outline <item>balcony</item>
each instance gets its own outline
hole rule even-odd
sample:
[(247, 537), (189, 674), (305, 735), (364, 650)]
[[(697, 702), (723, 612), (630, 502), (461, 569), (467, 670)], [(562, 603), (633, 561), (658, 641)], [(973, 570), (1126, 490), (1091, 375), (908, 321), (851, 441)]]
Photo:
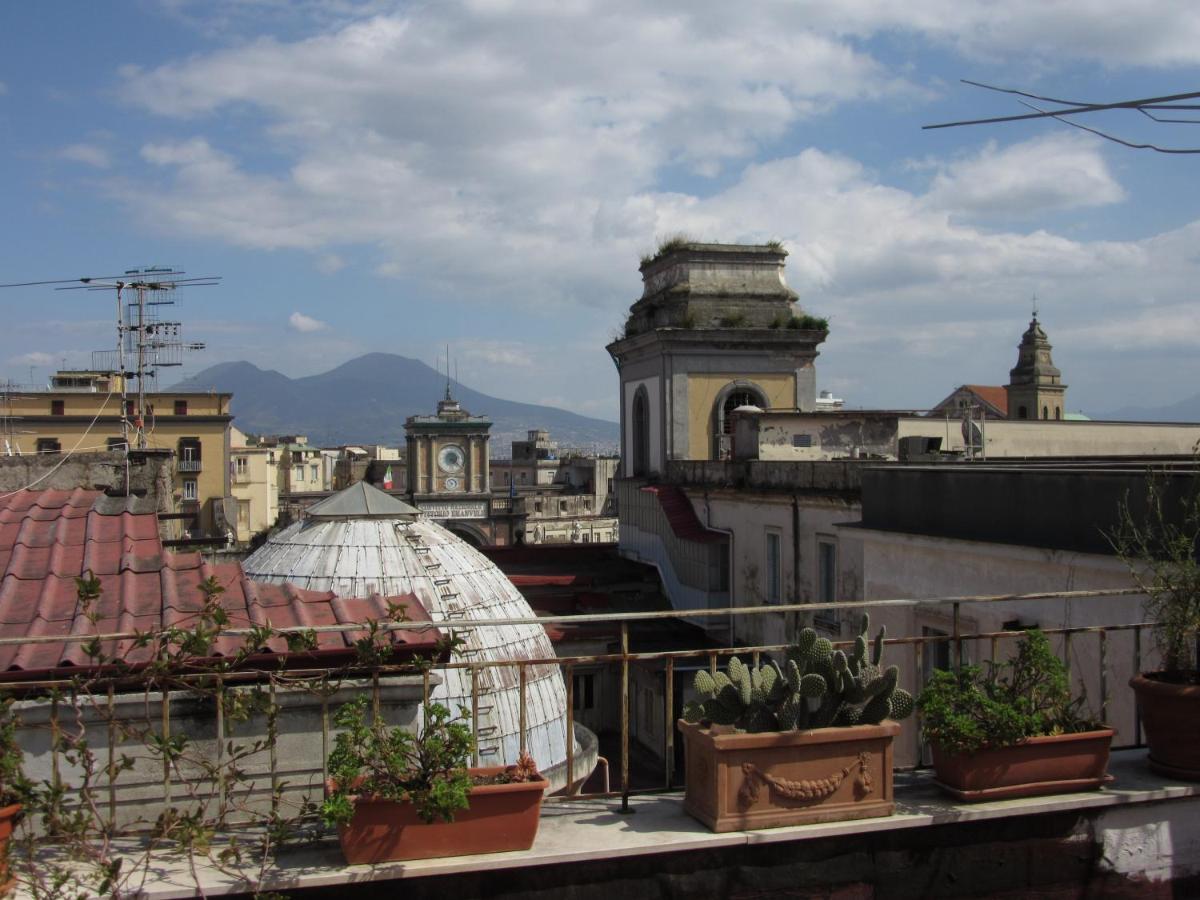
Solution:
[(184, 473), (196, 473), (201, 471), (201, 461), (198, 457), (193, 459), (179, 459), (177, 462), (177, 471)]
[[(602, 751), (613, 762), (611, 787), (593, 779), (576, 795), (547, 797), (536, 844), (530, 851), (357, 867), (345, 867), (334, 837), (322, 829), (302, 801), (320, 797), (330, 745), (330, 710), (339, 690), (369, 692), (377, 706), (422, 699), (446, 669), (469, 669), (473, 688), (506, 667), (520, 688), (518, 719), (525, 723), (527, 669), (548, 661), (512, 660), (484, 664), (455, 658), (421, 674), (410, 666), (379, 664), (354, 685), (328, 681), (330, 669), (199, 674), (186, 667), (170, 676), (170, 691), (76, 677), (0, 684), (20, 698), (27, 775), (63, 786), (68, 798), (85, 798), (98, 827), (94, 845), (109, 861), (120, 859), (124, 889), (151, 899), (297, 889), (403, 879), (405, 897), (476, 896), (488, 890), (583, 895), (618, 890), (628, 895), (872, 896), (881, 893), (915, 896), (1138, 894), (1155, 883), (1200, 877), (1200, 787), (1153, 775), (1145, 765), (1138, 714), (1124, 680), (1130, 671), (1154, 666), (1153, 653), (1143, 645), (1147, 623), (1053, 627), (1049, 620), (1077, 621), (1133, 591), (1108, 590), (1011, 596), (908, 599), (675, 612), (646, 612), (503, 620), (494, 624), (553, 623), (560, 629), (605, 625), (618, 636), (606, 653), (572, 656), (562, 644), (557, 663), (567, 684), (567, 733), (574, 733), (574, 672), (597, 670), (610, 694), (600, 724)], [(970, 632), (963, 612), (978, 604), (1044, 606), (1046, 627), (1101, 716), (1118, 728), (1110, 788), (1084, 793), (966, 805), (944, 798), (930, 781), (915, 723), (907, 721), (897, 743), (896, 816), (757, 831), (711, 833), (683, 812), (680, 791), (682, 768), (674, 727), (692, 672), (739, 654), (744, 659), (779, 652), (782, 646), (645, 650), (630, 645), (640, 622), (801, 612), (931, 610), (953, 623), (949, 634), (894, 633), (886, 649), (913, 689), (929, 660), (1000, 659), (1021, 632)], [(212, 845), (187, 853), (147, 838), (146, 831), (169, 804), (189, 813), (213, 834)], [(22, 888), (59, 864), (75, 871), (64, 846), (36, 836), (38, 821), (28, 816), (20, 827), (30, 841), (14, 856)], [(249, 718), (228, 719), (239, 690), (258, 698)], [(157, 748), (180, 735), (189, 756), (168, 764)], [(221, 854), (240, 845), (270, 847), (265, 856), (231, 861)], [(79, 760), (80, 735), (97, 756), (85, 789)], [(589, 766), (568, 754), (564, 781), (575, 784)], [(283, 820), (295, 838), (279, 847), (267, 840)], [(364, 633), (369, 622), (324, 628)], [(112, 767), (124, 755), (134, 760), (127, 775)], [(400, 622), (387, 628), (416, 631), (428, 625)], [(54, 640), (84, 642), (88, 635), (64, 635)], [(233, 817), (226, 807), (242, 797)], [(144, 739), (141, 751), (125, 744)]]

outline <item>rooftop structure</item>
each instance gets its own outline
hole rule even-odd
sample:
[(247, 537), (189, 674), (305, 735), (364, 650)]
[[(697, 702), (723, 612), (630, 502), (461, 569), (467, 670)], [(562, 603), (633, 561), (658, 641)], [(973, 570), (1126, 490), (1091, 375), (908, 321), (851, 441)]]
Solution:
[[(529, 618), (534, 615), (528, 603), (497, 567), (470, 545), (424, 515), (415, 515), (412, 507), (361, 481), (311, 508), (309, 516), (276, 534), (242, 563), (250, 578), (266, 584), (290, 581), (309, 590), (331, 590), (341, 595), (388, 594), (415, 595), (434, 622), (445, 623), (466, 641), (459, 654), (466, 662), (553, 659), (555, 653), (543, 627), (536, 625), (480, 627), (490, 619)], [(515, 764), (520, 750), (519, 715), (521, 679), (516, 665), (478, 669), (478, 715), (475, 724), (481, 765)], [(545, 772), (566, 761), (566, 694), (561, 674), (554, 665), (525, 666), (525, 690), (528, 701), (526, 746)], [(433, 698), (453, 708), (472, 706), (472, 673), (464, 669), (447, 669), (443, 684), (433, 691)]]

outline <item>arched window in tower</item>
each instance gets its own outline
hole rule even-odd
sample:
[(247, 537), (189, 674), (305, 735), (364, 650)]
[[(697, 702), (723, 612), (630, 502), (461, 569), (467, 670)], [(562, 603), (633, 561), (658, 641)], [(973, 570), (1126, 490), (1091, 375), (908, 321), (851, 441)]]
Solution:
[(1028, 414), (1026, 406), (1022, 405), (1018, 407), (1018, 419), (1028, 419)]
[(647, 475), (649, 471), (649, 432), (650, 426), (648, 396), (644, 386), (639, 386), (635, 393), (633, 402), (631, 427), (632, 445), (632, 473), (635, 477)]
[(755, 406), (766, 409), (767, 404), (763, 395), (756, 387), (735, 383), (727, 386), (718, 397), (714, 410), (713, 435), (714, 441), (713, 454), (715, 459), (729, 458), (732, 444), (733, 423), (732, 412), (742, 406)]
[(1042, 416), (1043, 420), (1049, 420), (1049, 415), (1048, 408), (1047, 406), (1043, 406)]
[(1055, 411), (1055, 420), (1062, 420), (1062, 412), (1061, 408), (1056, 406)]

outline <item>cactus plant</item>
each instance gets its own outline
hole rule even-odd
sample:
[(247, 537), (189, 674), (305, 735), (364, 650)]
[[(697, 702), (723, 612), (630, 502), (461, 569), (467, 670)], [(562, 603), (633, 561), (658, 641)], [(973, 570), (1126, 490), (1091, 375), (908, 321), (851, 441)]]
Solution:
[(885, 632), (882, 626), (872, 643), (868, 638), (869, 618), (865, 613), (850, 653), (834, 649), (832, 643), (809, 627), (802, 630), (795, 644), (787, 650), (785, 667), (773, 661), (751, 668), (736, 657), (731, 658), (725, 673), (698, 672), (694, 680), (698, 700), (687, 703), (682, 713), (685, 721), (714, 723), (752, 732), (802, 730), (840, 725), (877, 724), (886, 719), (900, 720), (913, 713), (913, 696), (898, 687), (899, 673), (897, 666), (881, 667)]

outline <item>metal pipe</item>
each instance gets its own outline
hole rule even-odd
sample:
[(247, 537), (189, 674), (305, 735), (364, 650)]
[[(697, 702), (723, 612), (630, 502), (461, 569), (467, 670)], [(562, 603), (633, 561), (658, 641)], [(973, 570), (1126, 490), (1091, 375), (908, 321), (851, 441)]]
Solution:
[(621, 773), (622, 800), (621, 805), (621, 813), (629, 813), (629, 758), (630, 736), (629, 720), (630, 698), (629, 694), (630, 684), (628, 623), (622, 623), (621, 628)]

